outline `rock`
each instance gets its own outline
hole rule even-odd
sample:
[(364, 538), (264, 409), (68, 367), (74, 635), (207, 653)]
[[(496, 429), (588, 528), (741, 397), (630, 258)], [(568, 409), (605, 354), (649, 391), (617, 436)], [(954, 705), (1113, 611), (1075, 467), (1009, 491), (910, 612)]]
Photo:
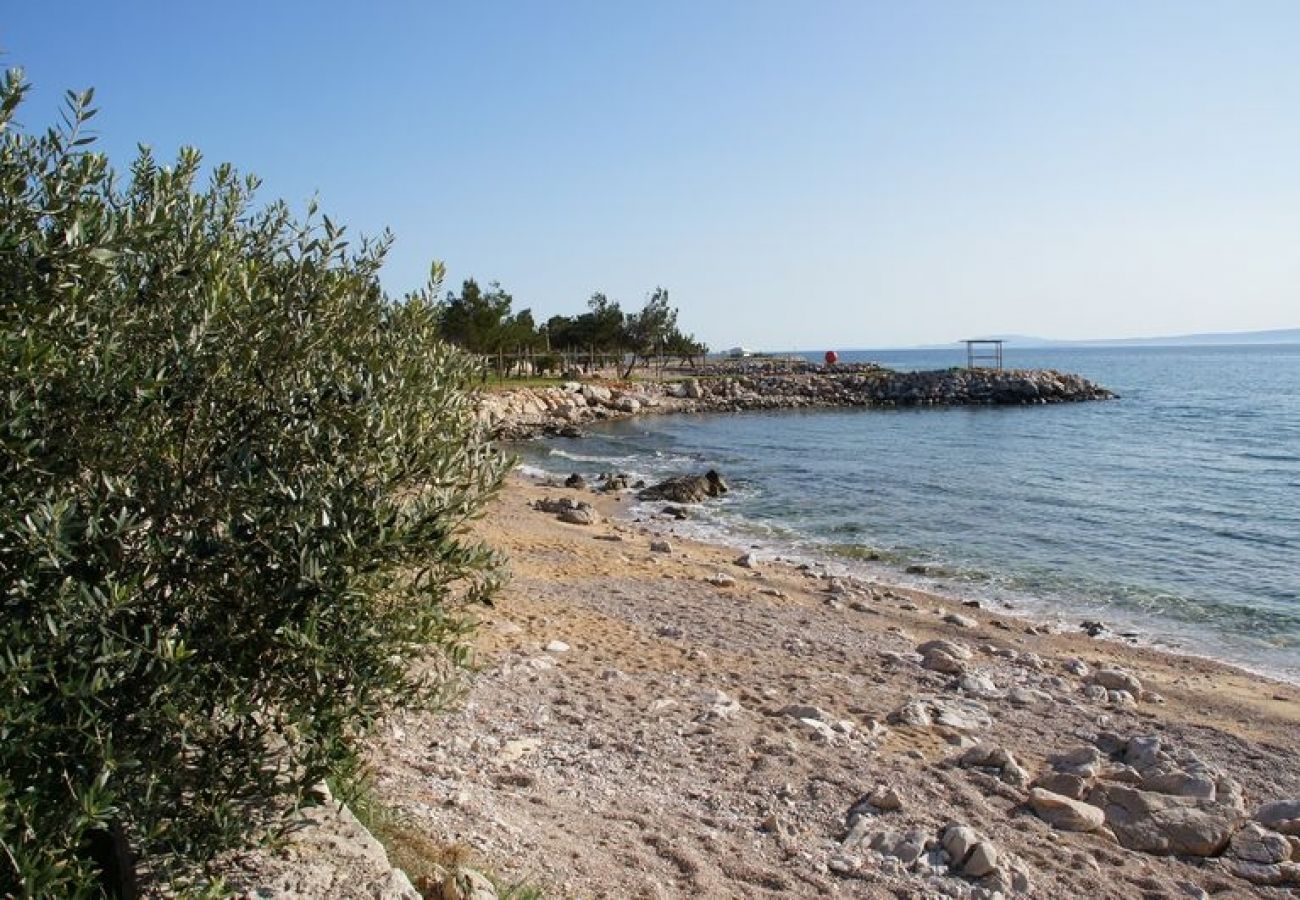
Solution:
[(784, 707), (779, 711), (779, 715), (800, 719), (809, 719), (829, 723), (833, 721), (832, 716), (817, 706), (801, 704), (791, 704)]
[(975, 830), (967, 826), (961, 825), (952, 825), (945, 829), (941, 841), (944, 850), (949, 853), (955, 866), (962, 866), (969, 855), (980, 842), (981, 838)]
[(913, 700), (905, 704), (888, 717), (889, 723), (921, 728), (930, 728), (933, 723), (929, 710), (924, 702)]
[(661, 512), (665, 515), (670, 516), (677, 520), (685, 520), (689, 518), (689, 514), (687, 510), (676, 506), (667, 505), (662, 508)]
[(717, 497), (727, 493), (728, 487), (718, 473), (710, 468), (704, 475), (694, 476), (682, 476), (671, 478), (640, 491), (637, 496), (639, 500), (661, 500), (676, 503), (697, 503), (709, 498)]
[(1252, 816), (1255, 821), (1273, 830), (1283, 834), (1300, 836), (1300, 798), (1293, 798), (1273, 802), (1260, 806)]
[(1084, 778), (1094, 777), (1101, 771), (1102, 763), (1101, 753), (1094, 747), (1084, 746), (1072, 751), (1051, 757), (1049, 761), (1055, 771), (1065, 773), (1069, 773)]
[(1087, 664), (1081, 660), (1075, 659), (1067, 662), (1064, 667), (1067, 672), (1078, 677), (1087, 677), (1091, 671)]
[(497, 900), (498, 896), (495, 886), (483, 874), (470, 868), (460, 867), (443, 881), (441, 889), (441, 900)]
[(573, 473), (566, 478), (564, 483), (565, 487), (577, 489), (582, 489), (587, 486), (587, 482), (581, 474), (577, 473)]
[(940, 639), (926, 642), (916, 647), (916, 651), (923, 656), (935, 651), (942, 652), (958, 660), (967, 661), (973, 657), (973, 652), (964, 644), (954, 641)]
[(1095, 806), (1044, 789), (1039, 786), (1030, 791), (1029, 805), (1038, 816), (1055, 828), (1066, 831), (1085, 832), (1096, 831), (1105, 824), (1106, 818), (1102, 810)]
[(561, 510), (557, 515), (558, 520), (565, 523), (579, 525), (590, 525), (595, 523), (596, 519), (594, 512), (590, 507), (584, 508), (574, 508)]
[(1023, 667), (1035, 670), (1041, 670), (1045, 668), (1045, 664), (1042, 658), (1037, 654), (1031, 651), (1025, 651), (1018, 655), (1016, 662)]
[(999, 855), (994, 845), (987, 841), (981, 841), (974, 848), (963, 867), (963, 872), (972, 877), (981, 877), (991, 874), (999, 865)]
[(1089, 786), (1089, 781), (1078, 775), (1065, 772), (1049, 772), (1041, 776), (1034, 782), (1035, 786), (1070, 799), (1079, 800), (1083, 798)]
[(734, 564), (741, 567), (749, 569), (756, 569), (758, 566), (758, 559), (756, 555), (752, 553), (747, 553), (734, 560)]
[(932, 717), (936, 725), (963, 731), (973, 731), (990, 727), (992, 723), (985, 705), (976, 701), (958, 698), (934, 698), (929, 701)]
[(929, 836), (921, 829), (911, 829), (905, 832), (889, 830), (875, 834), (869, 839), (868, 847), (884, 856), (896, 858), (905, 866), (910, 866), (918, 860), (924, 851)]
[(736, 585), (736, 580), (731, 576), (721, 573), (717, 573), (707, 579), (708, 583), (716, 587), (730, 587)]
[(1119, 669), (1101, 669), (1091, 675), (1090, 682), (1099, 685), (1109, 691), (1126, 691), (1135, 698), (1140, 697), (1142, 692), (1142, 683), (1137, 677), (1126, 671)]
[(1223, 863), (1225, 870), (1236, 877), (1256, 885), (1265, 886), (1276, 886), (1300, 884), (1300, 865), (1293, 863), (1263, 864), (1240, 860), (1226, 859)]
[(1161, 762), (1165, 758), (1162, 752), (1162, 744), (1160, 738), (1154, 735), (1132, 737), (1126, 745), (1123, 755), (1123, 762), (1141, 772), (1152, 768)]
[(999, 689), (989, 676), (981, 673), (966, 673), (961, 676), (956, 687), (963, 692), (972, 696), (983, 699), (996, 699), (1002, 697), (1004, 692)]
[(997, 771), (1002, 782), (1022, 788), (1029, 782), (1028, 772), (1021, 767), (1010, 752), (1002, 748), (977, 745), (967, 750), (959, 760), (959, 766), (968, 767), (989, 768)]
[(1254, 823), (1249, 823), (1232, 837), (1228, 852), (1231, 856), (1246, 862), (1268, 865), (1289, 861), (1291, 857), (1291, 847), (1285, 836), (1268, 830)]
[(1090, 700), (1100, 702), (1105, 701), (1107, 697), (1107, 692), (1105, 688), (1099, 685), (1093, 684), (1085, 685), (1084, 692), (1084, 696)]
[(954, 612), (943, 615), (943, 621), (954, 626), (962, 628), (974, 628), (978, 627), (978, 622), (974, 619)]
[(546, 652), (553, 653), (564, 653), (569, 652), (571, 646), (561, 640), (552, 640), (544, 648)]
[(650, 543), (650, 551), (658, 553), (672, 553), (672, 548), (668, 541), (664, 540), (652, 540)]
[(1142, 790), (1178, 796), (1193, 797), (1214, 800), (1216, 796), (1216, 781), (1205, 775), (1195, 775), (1180, 771), (1149, 775), (1143, 778), (1139, 785)]
[(1021, 687), (1015, 687), (1009, 692), (1008, 699), (1014, 705), (1020, 707), (1044, 707), (1052, 705), (1055, 701), (1048, 693), (1039, 690)]
[(965, 671), (965, 666), (961, 661), (941, 650), (935, 649), (925, 655), (922, 662), (924, 668), (946, 674), (959, 675)]
[(1194, 856), (1216, 856), (1225, 849), (1240, 819), (1240, 815), (1229, 807), (1194, 799), (1147, 792), (1121, 786), (1111, 786), (1106, 789), (1104, 799), (1105, 820), (1123, 847), (1161, 855), (1178, 854)]
[(893, 787), (879, 786), (867, 798), (867, 802), (872, 806), (882, 811), (897, 811), (903, 808), (903, 801), (897, 790)]
[(703, 692), (700, 697), (700, 702), (704, 708), (695, 721), (716, 721), (730, 718), (742, 709), (741, 704), (735, 699), (718, 689), (711, 689)]

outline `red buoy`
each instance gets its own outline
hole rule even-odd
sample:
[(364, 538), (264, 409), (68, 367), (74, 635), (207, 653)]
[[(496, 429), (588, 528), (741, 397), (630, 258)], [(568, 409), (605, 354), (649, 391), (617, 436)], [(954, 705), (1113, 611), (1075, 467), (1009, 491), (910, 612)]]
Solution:
[(824, 358), (827, 365), (834, 365), (838, 360), (838, 354), (832, 350), (826, 352)]

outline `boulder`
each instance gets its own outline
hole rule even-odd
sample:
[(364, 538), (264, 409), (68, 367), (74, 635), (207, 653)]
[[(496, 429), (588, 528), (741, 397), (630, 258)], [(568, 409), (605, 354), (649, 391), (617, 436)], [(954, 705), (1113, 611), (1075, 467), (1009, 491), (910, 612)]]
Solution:
[(924, 656), (934, 651), (940, 651), (956, 659), (964, 661), (970, 660), (973, 656), (973, 652), (964, 644), (954, 641), (940, 639), (925, 642), (916, 647), (917, 652)]
[(1300, 836), (1300, 798), (1292, 798), (1264, 804), (1257, 809), (1253, 817), (1255, 821), (1273, 830), (1283, 834)]
[(1106, 823), (1112, 830), (1121, 845), (1127, 848), (1160, 855), (1216, 856), (1223, 852), (1241, 819), (1240, 814), (1231, 807), (1194, 798), (1180, 797), (1144, 791), (1122, 786), (1108, 786), (1102, 797)]
[(1101, 669), (1092, 674), (1089, 679), (1092, 684), (1098, 685), (1109, 691), (1126, 691), (1136, 698), (1141, 697), (1142, 683), (1137, 677), (1121, 669)]
[(1268, 830), (1254, 823), (1249, 823), (1232, 837), (1228, 852), (1231, 857), (1247, 862), (1268, 865), (1289, 861), (1291, 856), (1291, 845), (1283, 835)]
[(1052, 792), (1041, 787), (1036, 787), (1030, 792), (1029, 805), (1038, 816), (1055, 828), (1066, 831), (1085, 832), (1096, 831), (1105, 824), (1106, 817), (1101, 809), (1078, 800)]
[(557, 515), (558, 520), (565, 523), (579, 525), (590, 525), (595, 523), (596, 519), (594, 512), (589, 506), (584, 508), (573, 508), (561, 510)]
[(921, 665), (926, 669), (946, 674), (959, 675), (966, 671), (963, 662), (940, 649), (935, 649), (925, 655)]
[(641, 490), (637, 496), (639, 500), (660, 500), (675, 503), (697, 503), (709, 498), (715, 498), (727, 493), (728, 487), (720, 475), (711, 469), (703, 475), (682, 476), (671, 478)]

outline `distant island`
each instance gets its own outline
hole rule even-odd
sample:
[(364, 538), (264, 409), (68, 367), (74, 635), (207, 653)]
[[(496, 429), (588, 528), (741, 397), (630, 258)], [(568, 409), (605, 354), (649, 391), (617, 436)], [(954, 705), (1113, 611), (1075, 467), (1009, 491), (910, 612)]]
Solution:
[[(1003, 340), (1008, 347), (1024, 348), (1053, 347), (1190, 346), (1300, 344), (1300, 328), (1239, 332), (1223, 332), (1192, 334), (1172, 336), (1078, 340), (1060, 340), (1013, 334), (980, 336), (980, 339)], [(951, 343), (930, 345), (916, 348), (930, 350), (950, 349), (963, 346), (959, 340)]]

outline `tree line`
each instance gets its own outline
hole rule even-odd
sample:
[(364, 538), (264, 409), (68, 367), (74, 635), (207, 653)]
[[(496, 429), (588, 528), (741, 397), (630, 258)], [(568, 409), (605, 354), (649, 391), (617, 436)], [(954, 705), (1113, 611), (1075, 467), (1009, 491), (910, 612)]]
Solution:
[(538, 325), (529, 307), (513, 313), (513, 297), (494, 281), (485, 291), (473, 278), (464, 281), (460, 292), (448, 292), (439, 307), (439, 329), (443, 339), (473, 353), (491, 355), (528, 353), (542, 369), (558, 366), (557, 352), (574, 351), (585, 354), (588, 359), (607, 359), (625, 365), (625, 378), (639, 362), (649, 363), (653, 359), (675, 357), (692, 366), (707, 353), (708, 347), (678, 326), (678, 310), (669, 303), (669, 292), (660, 286), (654, 290), (638, 312), (624, 312), (619, 302), (599, 292), (590, 296), (587, 312), (574, 316), (555, 315)]

